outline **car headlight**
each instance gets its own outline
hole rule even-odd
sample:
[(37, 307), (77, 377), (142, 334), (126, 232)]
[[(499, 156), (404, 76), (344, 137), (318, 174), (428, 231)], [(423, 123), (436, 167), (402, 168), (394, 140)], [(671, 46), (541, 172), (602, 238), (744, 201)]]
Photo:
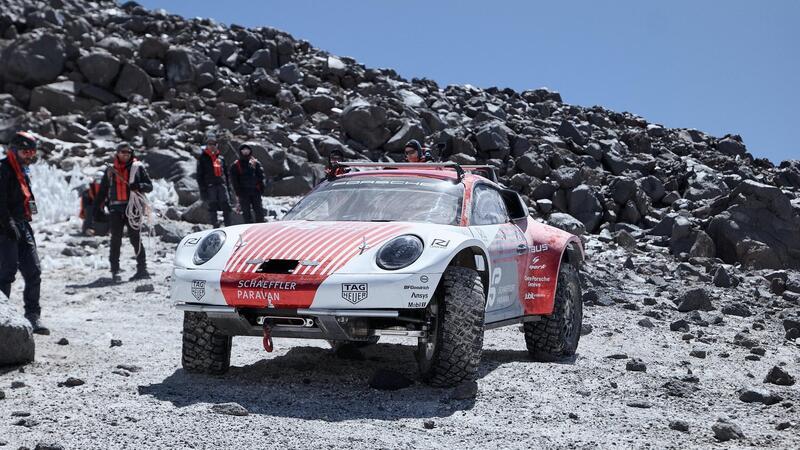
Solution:
[(390, 270), (397, 270), (408, 266), (418, 259), (422, 253), (424, 246), (422, 241), (417, 237), (413, 235), (402, 235), (391, 240), (382, 246), (377, 253), (376, 262), (381, 269)]
[(226, 234), (220, 230), (215, 230), (204, 237), (200, 242), (195, 252), (193, 260), (196, 265), (201, 265), (205, 263), (215, 256), (222, 247), (226, 239)]

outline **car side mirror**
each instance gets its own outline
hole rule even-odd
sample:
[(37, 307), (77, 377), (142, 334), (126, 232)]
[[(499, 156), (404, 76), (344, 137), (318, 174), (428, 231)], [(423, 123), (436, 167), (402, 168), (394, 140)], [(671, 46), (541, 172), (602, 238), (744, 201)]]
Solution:
[(509, 189), (502, 189), (500, 192), (511, 220), (515, 221), (527, 218), (529, 214), (528, 208), (520, 196), (516, 191)]

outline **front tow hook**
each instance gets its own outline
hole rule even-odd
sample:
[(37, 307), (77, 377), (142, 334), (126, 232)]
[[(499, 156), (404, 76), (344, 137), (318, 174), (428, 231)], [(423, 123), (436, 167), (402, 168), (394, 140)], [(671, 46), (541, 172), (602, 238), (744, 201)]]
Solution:
[(274, 349), (273, 343), (271, 335), (271, 326), (268, 321), (264, 321), (263, 328), (263, 346), (266, 352), (272, 352)]

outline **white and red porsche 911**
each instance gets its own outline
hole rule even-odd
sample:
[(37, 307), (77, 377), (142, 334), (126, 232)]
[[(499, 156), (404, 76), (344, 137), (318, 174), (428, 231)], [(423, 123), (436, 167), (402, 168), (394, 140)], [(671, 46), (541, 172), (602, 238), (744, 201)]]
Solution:
[(360, 169), (323, 182), (294, 206), (281, 221), (228, 227), (192, 234), (181, 240), (176, 253), (171, 297), (184, 312), (183, 367), (189, 372), (224, 373), (229, 367), (232, 335), (263, 336), (265, 349), (272, 350), (272, 337), (317, 338), (339, 343), (369, 344), (386, 335), (417, 338), (417, 357), (422, 378), (434, 386), (448, 386), (475, 376), (480, 361), (484, 329), (521, 323), (529, 351), (565, 355), (574, 354), (581, 334), (582, 308), (578, 269), (583, 260), (581, 241), (575, 236), (531, 219), (520, 195), (495, 183), (486, 167), (462, 166), (452, 163), (426, 164), (343, 163), (344, 167)]

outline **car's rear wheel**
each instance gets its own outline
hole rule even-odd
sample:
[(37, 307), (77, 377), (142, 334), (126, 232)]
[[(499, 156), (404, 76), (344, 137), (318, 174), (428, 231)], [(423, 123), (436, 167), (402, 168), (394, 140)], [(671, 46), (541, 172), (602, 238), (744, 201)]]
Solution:
[(563, 261), (559, 271), (557, 288), (554, 301), (554, 309), (551, 315), (542, 317), (539, 321), (525, 323), (523, 328), (527, 348), (531, 355), (535, 357), (545, 354), (554, 357), (575, 355), (579, 341), (582, 323), (582, 299), (580, 282), (577, 268), (571, 264)]
[(444, 273), (442, 285), (427, 310), (428, 334), (427, 339), (418, 343), (416, 355), (422, 379), (431, 386), (442, 387), (453, 386), (463, 381), (475, 378), (481, 358), (484, 332), (484, 320), (485, 298), (482, 281), (477, 271), (462, 267), (448, 267)]
[(222, 334), (211, 322), (205, 313), (199, 312), (184, 312), (182, 362), (183, 369), (190, 373), (223, 374), (229, 369), (232, 343), (232, 337)]

